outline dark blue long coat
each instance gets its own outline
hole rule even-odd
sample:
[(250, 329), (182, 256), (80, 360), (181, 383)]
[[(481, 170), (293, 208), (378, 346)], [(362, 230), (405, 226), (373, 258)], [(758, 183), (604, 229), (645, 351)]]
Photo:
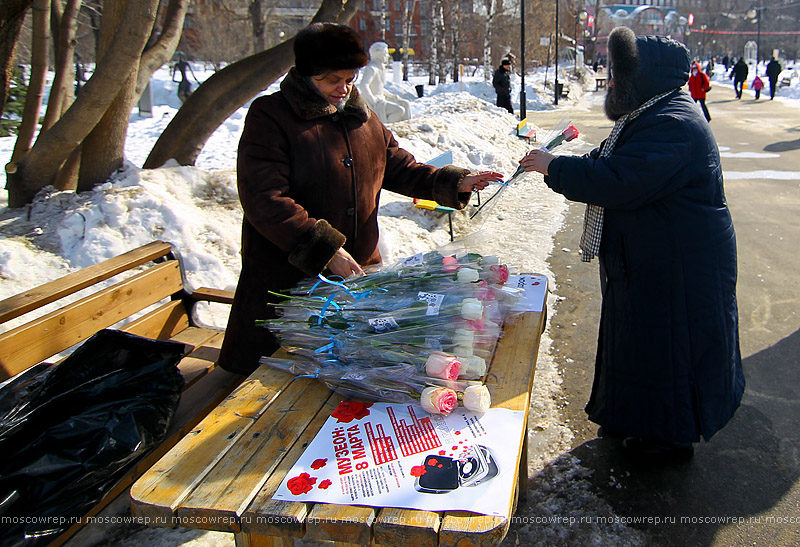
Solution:
[[(592, 421), (628, 435), (652, 439), (691, 442), (709, 438), (729, 421), (740, 401), (745, 386), (739, 347), (736, 293), (737, 263), (734, 227), (725, 200), (719, 151), (707, 122), (686, 93), (677, 90), (626, 125), (610, 157), (600, 158), (596, 151), (586, 157), (558, 157), (549, 165), (548, 185), (571, 200), (604, 206), (605, 220), (599, 257), (603, 297), (594, 386), (587, 410)], [(656, 89), (665, 69), (658, 66), (659, 73), (647, 74), (648, 63), (643, 57), (639, 76), (652, 88), (652, 96), (671, 87)]]

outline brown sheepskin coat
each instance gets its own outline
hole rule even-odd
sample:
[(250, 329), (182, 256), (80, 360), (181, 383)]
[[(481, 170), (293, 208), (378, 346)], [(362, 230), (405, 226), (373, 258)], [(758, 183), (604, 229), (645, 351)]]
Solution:
[(320, 274), (338, 248), (343, 246), (361, 266), (380, 263), (378, 221), (379, 196), (382, 188), (412, 197), (434, 200), (443, 205), (462, 209), (469, 200), (470, 193), (458, 193), (457, 185), (469, 171), (451, 166), (438, 169), (416, 162), (411, 154), (399, 147), (392, 134), (368, 108), (355, 88), (343, 109), (339, 111), (319, 94), (311, 82), (291, 69), (277, 93), (254, 100), (248, 112), (238, 150), (238, 190), (244, 213), (242, 240), (242, 268), (219, 361), (220, 366), (229, 371), (247, 374), (256, 369), (260, 356), (272, 354), (279, 344), (269, 331), (254, 324), (256, 320), (274, 317), (267, 291), (278, 291), (289, 288), (303, 278)]

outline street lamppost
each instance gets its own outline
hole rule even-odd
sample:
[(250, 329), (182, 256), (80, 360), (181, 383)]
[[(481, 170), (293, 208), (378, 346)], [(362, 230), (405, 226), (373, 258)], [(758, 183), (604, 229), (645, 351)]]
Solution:
[(558, 55), (559, 33), (559, 0), (555, 0), (556, 7), (555, 18), (555, 30), (554, 65), (555, 69), (554, 80), (554, 104), (558, 106), (559, 96), (558, 67)]
[(751, 20), (751, 22), (757, 22), (757, 30), (756, 53), (756, 67), (757, 69), (760, 59), (760, 31), (761, 21), (763, 14), (763, 5), (758, 7), (752, 7), (746, 14), (747, 18)]
[(526, 118), (526, 103), (525, 80), (525, 0), (521, 0), (521, 26), (520, 65), (521, 82), (520, 103), (520, 119), (523, 120)]
[[(573, 32), (575, 55), (575, 64), (574, 71), (577, 76), (578, 69), (578, 37), (577, 30), (579, 23), (583, 30), (583, 25), (587, 18), (587, 12), (582, 9), (576, 13), (575, 17), (574, 34)], [(585, 55), (585, 41), (584, 43), (584, 57)]]

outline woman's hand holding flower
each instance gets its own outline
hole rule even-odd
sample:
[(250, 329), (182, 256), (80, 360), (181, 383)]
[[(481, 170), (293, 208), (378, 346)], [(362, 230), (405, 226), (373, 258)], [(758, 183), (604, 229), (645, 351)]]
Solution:
[(549, 166), (552, 161), (556, 156), (544, 149), (536, 149), (528, 152), (519, 162), (526, 172), (535, 171), (547, 175)]

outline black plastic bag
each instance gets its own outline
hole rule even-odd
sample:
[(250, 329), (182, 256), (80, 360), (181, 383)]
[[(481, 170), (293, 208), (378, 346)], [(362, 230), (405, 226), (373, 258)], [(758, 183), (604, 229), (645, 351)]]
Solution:
[(0, 388), (0, 514), (4, 518), (0, 531), (0, 545), (32, 545), (46, 544), (79, 520), (131, 466), (164, 439), (170, 421), (179, 403), (184, 380), (177, 367), (187, 347), (181, 343), (153, 340), (114, 330), (103, 330), (88, 339), (61, 363), (42, 372), (22, 375)]

